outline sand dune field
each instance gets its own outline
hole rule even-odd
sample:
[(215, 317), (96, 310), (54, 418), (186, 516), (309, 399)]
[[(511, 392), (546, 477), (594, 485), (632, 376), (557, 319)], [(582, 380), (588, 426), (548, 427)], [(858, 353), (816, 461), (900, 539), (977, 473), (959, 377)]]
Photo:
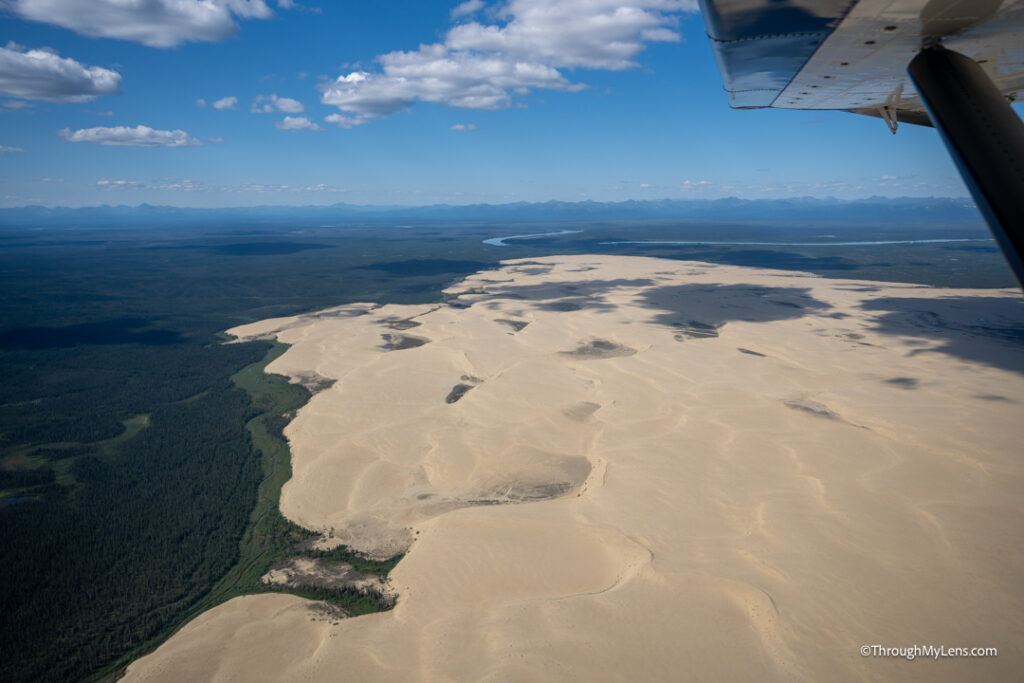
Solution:
[[(263, 595), (238, 598), (202, 615), (127, 671), (128, 681), (913, 681), (1020, 680), (1024, 667), (1024, 303), (1016, 290), (958, 290), (822, 278), (808, 274), (648, 258), (587, 255), (513, 261), (461, 281), (444, 304), (410, 306), (354, 304), (299, 317), (263, 321), (230, 331), (242, 339), (272, 336), (293, 346), (268, 370), (329, 387), (314, 395), (287, 428), (295, 474), (282, 491), (281, 509), (288, 518), (324, 534), (324, 545), (343, 543), (377, 557), (409, 550), (391, 576), (398, 603), (392, 611), (349, 619), (325, 619), (297, 596)], [(997, 647), (997, 657), (924, 658), (861, 656), (861, 646)]]

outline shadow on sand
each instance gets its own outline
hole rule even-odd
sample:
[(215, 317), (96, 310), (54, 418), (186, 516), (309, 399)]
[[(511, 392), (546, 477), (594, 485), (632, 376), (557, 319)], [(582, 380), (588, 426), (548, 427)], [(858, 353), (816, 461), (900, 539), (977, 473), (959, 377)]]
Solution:
[(923, 337), (938, 342), (939, 346), (911, 350), (910, 355), (925, 353), (942, 353), (962, 359), (1024, 374), (1024, 299), (992, 297), (905, 298), (887, 297), (866, 302), (861, 309), (879, 313), (873, 317), (873, 329), (883, 334), (907, 337)]

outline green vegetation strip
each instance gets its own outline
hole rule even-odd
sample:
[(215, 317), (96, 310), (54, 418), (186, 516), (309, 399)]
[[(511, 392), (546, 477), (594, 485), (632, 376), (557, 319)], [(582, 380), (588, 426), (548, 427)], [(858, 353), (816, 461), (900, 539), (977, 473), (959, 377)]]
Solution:
[(292, 557), (303, 557), (350, 564), (358, 572), (385, 577), (403, 556), (398, 555), (383, 561), (370, 559), (343, 546), (329, 550), (300, 551), (296, 549), (317, 534), (288, 521), (279, 511), (281, 488), (291, 477), (291, 455), (283, 430), (298, 409), (308, 401), (312, 394), (302, 385), (289, 383), (285, 376), (265, 373), (267, 366), (287, 350), (287, 345), (275, 341), (263, 359), (242, 369), (231, 378), (234, 385), (249, 393), (256, 416), (247, 423), (253, 448), (260, 454), (263, 478), (258, 488), (258, 499), (241, 542), (238, 562), (219, 580), (209, 592), (186, 610), (161, 633), (102, 670), (88, 680), (116, 680), (130, 662), (154, 650), (183, 626), (203, 612), (240, 595), (275, 592), (292, 594), (308, 599), (328, 602), (355, 616), (392, 609), (393, 602), (381, 593), (348, 587), (328, 588), (313, 586), (291, 587), (261, 582), (261, 578), (275, 562)]

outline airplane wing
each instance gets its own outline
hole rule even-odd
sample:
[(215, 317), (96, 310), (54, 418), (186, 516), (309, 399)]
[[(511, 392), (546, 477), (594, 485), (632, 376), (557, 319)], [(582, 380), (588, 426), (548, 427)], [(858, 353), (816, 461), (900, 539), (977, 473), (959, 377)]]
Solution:
[(898, 122), (931, 125), (925, 108), (906, 71), (926, 40), (941, 40), (944, 46), (976, 60), (1001, 92), (1013, 101), (1024, 89), (1024, 0), (702, 0), (706, 27), (714, 48), (731, 106), (738, 108), (773, 108), (847, 111), (886, 118), (882, 108), (889, 107)]
[(894, 134), (900, 122), (936, 126), (1022, 287), (1024, 283), (1024, 126), (1010, 105), (1024, 90), (1024, 0), (700, 0), (708, 35), (711, 39), (731, 106), (744, 109), (771, 108), (815, 110), (840, 110), (883, 118)]

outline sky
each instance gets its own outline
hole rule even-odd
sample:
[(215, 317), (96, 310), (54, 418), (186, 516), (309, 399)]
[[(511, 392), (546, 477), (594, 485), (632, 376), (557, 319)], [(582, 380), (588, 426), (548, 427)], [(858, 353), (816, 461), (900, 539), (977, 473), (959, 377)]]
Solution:
[(370, 3), (300, 0), (0, 0), (0, 207), (158, 204), (200, 207), (332, 204), (408, 205), (642, 199), (913, 196), (968, 196), (935, 130), (904, 125), (894, 137), (878, 119), (837, 112), (730, 109), (695, 0), (374, 0)]

